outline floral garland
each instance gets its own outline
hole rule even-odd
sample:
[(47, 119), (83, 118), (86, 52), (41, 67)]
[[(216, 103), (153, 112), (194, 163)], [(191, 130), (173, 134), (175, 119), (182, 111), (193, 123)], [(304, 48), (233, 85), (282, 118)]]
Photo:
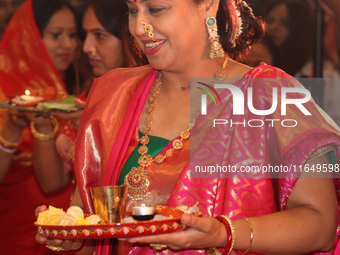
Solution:
[[(243, 30), (243, 23), (240, 10), (238, 8), (236, 4), (236, 0), (229, 1), (227, 0), (229, 2), (228, 6), (228, 10), (230, 18), (232, 22), (233, 26), (232, 32), (230, 38), (230, 42), (233, 47), (236, 47), (236, 42), (240, 35), (242, 34)], [(229, 27), (228, 23), (227, 25), (226, 23), (226, 31), (228, 31)]]

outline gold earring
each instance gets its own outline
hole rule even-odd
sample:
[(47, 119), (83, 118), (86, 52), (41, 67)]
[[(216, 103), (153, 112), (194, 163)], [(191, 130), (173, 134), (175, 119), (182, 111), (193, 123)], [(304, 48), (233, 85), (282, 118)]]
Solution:
[(148, 35), (152, 40), (153, 44), (154, 43), (157, 41), (154, 38), (153, 27), (152, 25), (144, 22), (141, 22), (141, 26), (142, 25), (144, 29), (146, 34), (148, 34)]
[(93, 55), (93, 58), (96, 54), (96, 50), (97, 51), (95, 47), (92, 46), (90, 49), (92, 57)]
[(216, 19), (213, 17), (207, 17), (206, 20), (206, 24), (209, 35), (209, 39), (211, 43), (210, 46), (210, 57), (211, 59), (218, 58), (223, 58), (225, 57), (225, 53), (219, 41), (220, 37), (218, 34), (218, 30), (216, 22)]

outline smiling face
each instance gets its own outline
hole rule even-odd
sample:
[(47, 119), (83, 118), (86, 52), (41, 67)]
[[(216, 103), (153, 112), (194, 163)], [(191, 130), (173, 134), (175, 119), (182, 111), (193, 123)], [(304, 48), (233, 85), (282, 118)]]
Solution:
[[(134, 0), (127, 0), (129, 11), (129, 30), (136, 40), (139, 46), (145, 53), (151, 65), (156, 69), (161, 70), (182, 71), (188, 66), (192, 65), (205, 58), (209, 58), (209, 43), (207, 30), (205, 24), (205, 20), (208, 15), (206, 5), (202, 4), (196, 5), (190, 0), (137, 0), (135, 3)], [(143, 27), (142, 22), (152, 25), (154, 37), (156, 42), (154, 44)]]
[(96, 76), (100, 76), (109, 71), (116, 68), (121, 67), (124, 61), (124, 55), (123, 50), (122, 41), (107, 31), (101, 24), (98, 20), (92, 7), (89, 7), (86, 11), (84, 15), (83, 22), (83, 27), (86, 32), (86, 38), (83, 47), (83, 51), (88, 55), (93, 71)]
[(287, 39), (289, 35), (288, 21), (289, 17), (288, 13), (288, 9), (286, 4), (280, 4), (272, 9), (269, 13), (266, 20), (269, 35), (277, 46), (281, 46)]
[(54, 13), (47, 24), (42, 34), (42, 38), (45, 46), (56, 68), (60, 75), (63, 75), (70, 65), (72, 63), (75, 50), (77, 46), (76, 30), (76, 26), (74, 16), (72, 12), (68, 8), (64, 7), (64, 8)]

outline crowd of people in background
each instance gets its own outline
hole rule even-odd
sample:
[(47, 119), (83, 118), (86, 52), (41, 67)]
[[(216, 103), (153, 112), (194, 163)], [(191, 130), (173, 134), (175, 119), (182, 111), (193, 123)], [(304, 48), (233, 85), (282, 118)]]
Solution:
[[(76, 104), (84, 109), (87, 95), (94, 79), (113, 69), (120, 67), (132, 67), (147, 63), (134, 48), (127, 26), (127, 5), (123, 2), (101, 0), (87, 1), (40, 0), (14, 1), (0, 1), (0, 10), (4, 12), (3, 28), (6, 32), (1, 39), (0, 53), (5, 63), (13, 68), (1, 69), (1, 101), (10, 99), (11, 95), (20, 95), (27, 89), (32, 91), (52, 87), (71, 95), (77, 95)], [(82, 111), (55, 114), (53, 118), (41, 116), (37, 117), (35, 113), (1, 110), (1, 136), (7, 141), (21, 140), (17, 150), (0, 152), (0, 185), (1, 217), (7, 220), (1, 223), (5, 231), (1, 231), (0, 243), (4, 246), (3, 254), (21, 254), (23, 250), (27, 254), (53, 254), (53, 252), (38, 244), (34, 238), (36, 229), (32, 223), (36, 217), (31, 213), (40, 204), (52, 204), (66, 210), (69, 206), (75, 185), (72, 160), (67, 154), (73, 144)], [(28, 126), (32, 123), (40, 136), (33, 136)], [(19, 61), (27, 66), (21, 76), (17, 76), (20, 71)], [(56, 131), (54, 118), (58, 119), (59, 127)], [(55, 135), (47, 140), (43, 138), (50, 133)], [(17, 235), (20, 231), (22, 240), (18, 242)], [(7, 246), (10, 241), (15, 246)]]
[(336, 85), (336, 78), (340, 78), (340, 64), (339, 60), (340, 52), (340, 43), (339, 32), (340, 22), (336, 14), (340, 11), (340, 6), (339, 1), (327, 0), (314, 1), (304, 0), (252, 0), (251, 3), (256, 7), (254, 11), (266, 21), (268, 32), (266, 38), (252, 48), (250, 54), (243, 59), (244, 63), (254, 66), (263, 61), (280, 68), (296, 78), (314, 78), (316, 47), (316, 12), (317, 4), (325, 13), (325, 28), (324, 28), (322, 77), (316, 78), (326, 78), (323, 84), (323, 95), (320, 95), (320, 90), (316, 90), (311, 86), (305, 85), (322, 104), (323, 109), (340, 125), (340, 115), (338, 109), (338, 96), (340, 92), (340, 87)]
[[(82, 110), (85, 106), (88, 94), (94, 80), (117, 68), (145, 66), (148, 61), (128, 30), (128, 8), (125, 1), (91, 0), (0, 0), (0, 101), (8, 100), (14, 95), (22, 94), (27, 89), (35, 90), (51, 87), (77, 97), (76, 103)], [(7, 150), (0, 150), (0, 236), (1, 254), (49, 255), (55, 253), (35, 241), (36, 228), (33, 224), (35, 220), (34, 208), (45, 204), (67, 209), (75, 189), (74, 163), (68, 154), (75, 140), (83, 110), (73, 113), (57, 113), (51, 118), (13, 110), (0, 110), (0, 138), (8, 141)], [(314, 78), (315, 32), (316, 21), (315, 16), (316, 5), (320, 5), (325, 12), (326, 26), (324, 40), (323, 78), (340, 78), (340, 17), (340, 0), (247, 0), (256, 15), (266, 22), (267, 34), (263, 39), (251, 46), (248, 55), (241, 56), (236, 60), (252, 67), (258, 67), (263, 62), (281, 69), (295, 78)], [(324, 84), (324, 103), (321, 107), (340, 125), (339, 99), (340, 87), (333, 79)], [(30, 124), (38, 134), (32, 135)], [(19, 45), (26, 45), (17, 52)], [(55, 118), (60, 123), (56, 127)]]

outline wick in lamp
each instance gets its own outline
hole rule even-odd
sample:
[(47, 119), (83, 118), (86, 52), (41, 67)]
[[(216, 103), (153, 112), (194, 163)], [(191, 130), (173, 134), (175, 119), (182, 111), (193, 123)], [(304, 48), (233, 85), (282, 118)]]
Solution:
[(25, 101), (32, 101), (36, 100), (36, 97), (31, 95), (31, 94), (30, 90), (25, 90), (25, 95), (21, 95), (20, 98), (21, 99)]
[(137, 220), (138, 221), (145, 221), (153, 219), (155, 215), (155, 207), (151, 206), (145, 206), (145, 204), (143, 204), (140, 206), (132, 207), (132, 212), (131, 212), (133, 219)]

